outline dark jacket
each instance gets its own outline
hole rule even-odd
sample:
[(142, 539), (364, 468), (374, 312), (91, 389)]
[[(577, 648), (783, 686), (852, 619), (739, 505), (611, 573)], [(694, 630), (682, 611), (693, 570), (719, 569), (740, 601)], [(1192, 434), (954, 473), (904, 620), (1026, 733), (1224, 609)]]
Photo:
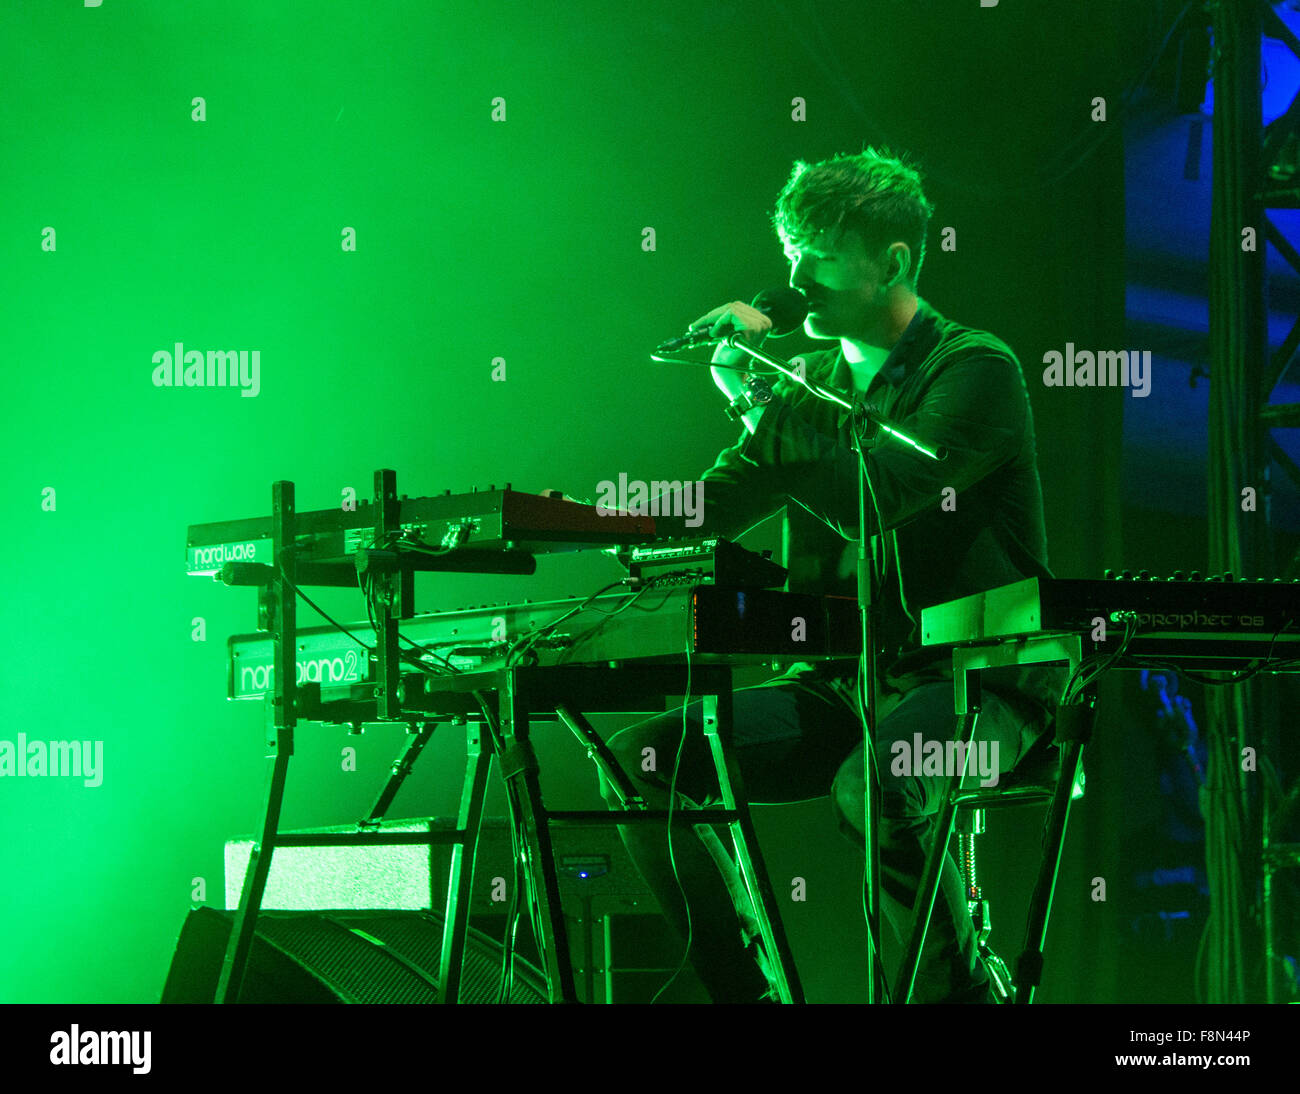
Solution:
[[(882, 680), (904, 689), (926, 679), (951, 678), (951, 652), (919, 645), (921, 608), (1034, 576), (1049, 577), (1041, 486), (1037, 466), (1033, 418), (1023, 373), (1012, 350), (993, 335), (954, 324), (918, 298), (918, 310), (866, 393), (879, 412), (927, 445), (947, 448), (947, 459), (936, 463), (888, 437), (879, 437), (866, 457), (880, 519), (871, 511), (869, 529), (876, 550), (890, 549), (887, 579), (875, 594), (881, 605)], [(848, 410), (816, 397), (795, 382), (781, 378), (754, 434), (746, 432), (703, 476), (703, 524), (691, 534), (714, 533), (733, 540), (783, 507), (786, 511), (785, 554), (789, 591), (856, 597), (855, 569), (858, 532), (857, 457), (852, 447)], [(1064, 679), (1063, 668), (1016, 667), (984, 673), (984, 682), (1000, 691), (1012, 688), (1047, 708), (1056, 705)], [(840, 348), (802, 355), (808, 377), (847, 395), (853, 391), (852, 374)], [(816, 669), (818, 675), (853, 675), (854, 665), (837, 664)]]

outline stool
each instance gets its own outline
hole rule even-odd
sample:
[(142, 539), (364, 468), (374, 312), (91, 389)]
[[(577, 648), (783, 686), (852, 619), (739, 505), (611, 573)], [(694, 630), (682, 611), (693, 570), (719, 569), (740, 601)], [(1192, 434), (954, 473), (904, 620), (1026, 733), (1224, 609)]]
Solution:
[[(987, 944), (992, 927), (989, 903), (978, 883), (975, 838), (985, 832), (985, 814), (987, 810), (1050, 802), (1060, 775), (1061, 758), (1050, 732), (1043, 734), (1016, 766), (996, 787), (979, 787), (959, 790), (951, 796), (956, 812), (957, 859), (976, 933), (978, 954), (990, 975), (993, 990), (1000, 1002), (1013, 1002), (1015, 995), (1015, 986), (1007, 965)], [(1085, 781), (1081, 763), (1070, 793), (1071, 802), (1083, 798)]]

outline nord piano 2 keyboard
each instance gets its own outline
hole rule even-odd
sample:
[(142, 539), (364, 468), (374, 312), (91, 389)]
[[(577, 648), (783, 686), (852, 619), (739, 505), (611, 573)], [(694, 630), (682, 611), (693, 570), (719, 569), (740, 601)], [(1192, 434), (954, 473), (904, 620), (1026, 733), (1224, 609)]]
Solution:
[[(541, 665), (606, 663), (612, 661), (683, 661), (688, 653), (703, 662), (750, 663), (855, 659), (860, 649), (859, 617), (855, 600), (758, 589), (739, 589), (707, 585), (643, 591), (623, 612), (611, 615), (637, 594), (606, 594), (550, 632), (534, 649)], [(482, 607), (452, 612), (417, 615), (400, 623), (401, 635), (444, 656), (459, 670), (502, 667), (507, 646), (583, 602), (579, 599)], [(345, 688), (375, 679), (368, 652), (339, 630), (329, 626), (297, 630), (297, 682), (319, 682), (327, 699), (329, 688)], [(258, 698), (272, 687), (272, 639), (266, 632), (231, 637), (228, 641), (229, 698)], [(346, 628), (370, 646), (376, 638), (368, 622), (348, 623)]]

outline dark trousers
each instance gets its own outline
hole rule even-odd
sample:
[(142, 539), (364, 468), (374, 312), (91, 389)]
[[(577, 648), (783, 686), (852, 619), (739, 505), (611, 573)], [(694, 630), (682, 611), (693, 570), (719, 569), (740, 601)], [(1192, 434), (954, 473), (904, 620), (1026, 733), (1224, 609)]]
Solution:
[[(722, 844), (730, 844), (724, 827), (716, 840), (692, 825), (689, 810), (718, 803), (720, 793), (701, 723), (701, 701), (687, 706), (685, 741), (680, 708), (623, 729), (609, 740), (610, 746), (650, 808), (667, 808), (669, 787), (680, 745), (676, 789), (681, 821), (674, 815), (671, 861), (666, 825), (620, 826), (620, 834), (631, 856), (685, 946), (688, 926), (681, 889), (690, 906), (691, 963), (715, 1002), (756, 1002), (770, 987), (747, 943), (737, 905), (743, 890)], [(734, 692), (733, 746), (750, 803), (787, 803), (828, 796), (842, 835), (863, 849), (863, 765), (862, 726), (849, 686), (786, 677)], [(906, 692), (878, 691), (875, 746), (882, 791), (879, 836), (882, 912), (901, 939), (910, 928), (912, 910), (948, 777), (940, 773), (925, 774), (921, 758), (910, 764), (918, 732), (923, 741), (950, 742), (956, 727), (952, 682), (925, 683)], [(978, 996), (987, 977), (976, 957), (976, 939), (957, 865), (948, 853), (912, 1001), (964, 1001)], [(999, 694), (985, 686), (974, 740), (985, 743), (985, 761), (995, 758), (999, 775), (1009, 772), (1046, 726), (1046, 713), (1014, 692)], [(615, 809), (619, 801), (602, 778), (602, 796)], [(972, 753), (966, 785), (971, 785), (978, 753)]]

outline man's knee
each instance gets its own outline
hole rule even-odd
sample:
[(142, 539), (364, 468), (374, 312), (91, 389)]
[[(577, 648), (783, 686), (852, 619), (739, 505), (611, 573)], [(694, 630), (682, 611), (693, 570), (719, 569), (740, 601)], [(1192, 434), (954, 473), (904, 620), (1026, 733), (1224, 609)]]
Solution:
[[(865, 773), (862, 756), (862, 749), (858, 749), (838, 770), (833, 781), (830, 795), (832, 810), (842, 835), (862, 847), (865, 822)], [(894, 776), (886, 769), (881, 772), (882, 785), (877, 823), (881, 826), (882, 835), (889, 829), (913, 826), (922, 814), (922, 804), (919, 790), (911, 780)]]
[(861, 769), (860, 758), (855, 768), (851, 759), (840, 768), (833, 780), (831, 792), (832, 810), (842, 834), (851, 839), (861, 839), (864, 826), (864, 773)]
[[(711, 757), (700, 742), (683, 740), (679, 713), (672, 713), (621, 731), (608, 739), (607, 745), (634, 792), (652, 808), (667, 808), (671, 786), (676, 790), (676, 802), (703, 806), (715, 801), (720, 793)], [(622, 803), (607, 777), (601, 773), (601, 795), (612, 806), (617, 807)]]
[[(647, 724), (631, 726), (611, 736), (606, 743), (618, 767), (632, 786), (632, 790), (653, 807), (666, 803), (667, 783), (659, 774), (659, 749), (655, 742), (657, 738), (654, 726)], [(603, 770), (600, 775), (600, 793), (607, 803), (614, 807), (620, 807), (623, 802)]]
[(609, 740), (609, 748), (622, 771), (632, 780), (638, 782), (657, 782), (658, 764), (658, 750), (649, 734), (635, 732), (638, 727), (633, 727), (634, 732), (622, 732)]

